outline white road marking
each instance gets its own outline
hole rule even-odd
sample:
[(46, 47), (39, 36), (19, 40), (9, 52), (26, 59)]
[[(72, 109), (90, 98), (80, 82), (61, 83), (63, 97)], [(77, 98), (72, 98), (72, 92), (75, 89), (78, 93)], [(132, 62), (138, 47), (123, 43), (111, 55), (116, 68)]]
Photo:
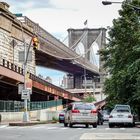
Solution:
[(105, 128), (105, 130), (110, 130), (112, 128)]
[(46, 127), (46, 129), (52, 130), (53, 129), (59, 129), (59, 127)]
[[(64, 128), (61, 128), (62, 129), (64, 130), (64, 129), (69, 129), (64, 127)], [(60, 128), (59, 128), (60, 129)]]
[(138, 133), (84, 133), (80, 138), (80, 140), (140, 140), (140, 134)]
[(120, 130), (125, 130), (125, 128), (120, 128)]
[(9, 125), (0, 125), (0, 128), (4, 128), (8, 126)]
[(79, 129), (84, 129), (82, 128), (76, 128)]

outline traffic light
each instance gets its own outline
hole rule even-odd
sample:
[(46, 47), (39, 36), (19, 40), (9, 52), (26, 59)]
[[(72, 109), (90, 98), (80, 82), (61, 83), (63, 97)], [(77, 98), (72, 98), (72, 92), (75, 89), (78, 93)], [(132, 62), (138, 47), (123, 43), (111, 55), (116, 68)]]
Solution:
[(33, 49), (36, 49), (34, 50), (38, 49), (39, 45), (39, 41), (37, 36), (34, 36), (32, 39), (33, 45)]

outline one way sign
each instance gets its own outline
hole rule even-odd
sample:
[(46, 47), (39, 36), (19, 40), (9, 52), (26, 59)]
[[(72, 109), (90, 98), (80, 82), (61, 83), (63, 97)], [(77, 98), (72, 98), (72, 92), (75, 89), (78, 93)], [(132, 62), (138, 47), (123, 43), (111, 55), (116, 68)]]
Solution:
[(26, 90), (22, 90), (21, 100), (22, 99), (30, 99), (30, 90), (28, 89), (24, 89)]

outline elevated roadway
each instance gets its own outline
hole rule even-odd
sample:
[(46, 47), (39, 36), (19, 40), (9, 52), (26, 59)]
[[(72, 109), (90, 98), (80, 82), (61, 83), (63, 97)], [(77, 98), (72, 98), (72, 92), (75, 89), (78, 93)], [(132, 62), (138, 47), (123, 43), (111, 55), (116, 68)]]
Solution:
[(38, 48), (35, 52), (36, 65), (45, 66), (43, 67), (51, 68), (66, 72), (72, 74), (76, 74), (83, 75), (84, 71), (84, 67), (87, 71), (87, 74), (98, 75), (99, 75), (99, 70), (97, 66), (92, 64), (86, 59), (79, 55), (74, 51), (64, 44), (57, 39), (45, 30), (39, 26), (39, 25), (32, 21), (28, 18), (24, 16), (23, 18), (22, 16), (22, 22), (26, 25), (32, 27), (34, 31), (37, 35), (39, 38), (39, 40), (40, 44)]

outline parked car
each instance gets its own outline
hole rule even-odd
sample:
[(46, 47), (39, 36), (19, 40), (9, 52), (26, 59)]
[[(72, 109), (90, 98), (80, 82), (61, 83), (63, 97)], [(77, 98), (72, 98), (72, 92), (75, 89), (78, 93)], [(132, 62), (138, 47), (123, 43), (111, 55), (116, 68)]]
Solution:
[(59, 123), (64, 123), (65, 110), (66, 109), (62, 110), (59, 114)]
[(109, 127), (112, 127), (120, 125), (127, 125), (134, 126), (134, 120), (133, 116), (131, 112), (130, 106), (128, 105), (116, 105), (112, 111), (111, 112), (109, 118)]
[(104, 110), (102, 111), (103, 117), (103, 121), (108, 121), (109, 119), (110, 112), (108, 110)]
[(76, 124), (83, 124), (87, 127), (89, 127), (89, 125), (92, 125), (95, 129), (97, 126), (97, 118), (98, 120), (96, 108), (94, 104), (92, 103), (79, 102), (75, 102), (70, 104), (69, 104), (66, 110), (64, 124), (65, 127), (69, 125), (69, 127), (71, 127)]

